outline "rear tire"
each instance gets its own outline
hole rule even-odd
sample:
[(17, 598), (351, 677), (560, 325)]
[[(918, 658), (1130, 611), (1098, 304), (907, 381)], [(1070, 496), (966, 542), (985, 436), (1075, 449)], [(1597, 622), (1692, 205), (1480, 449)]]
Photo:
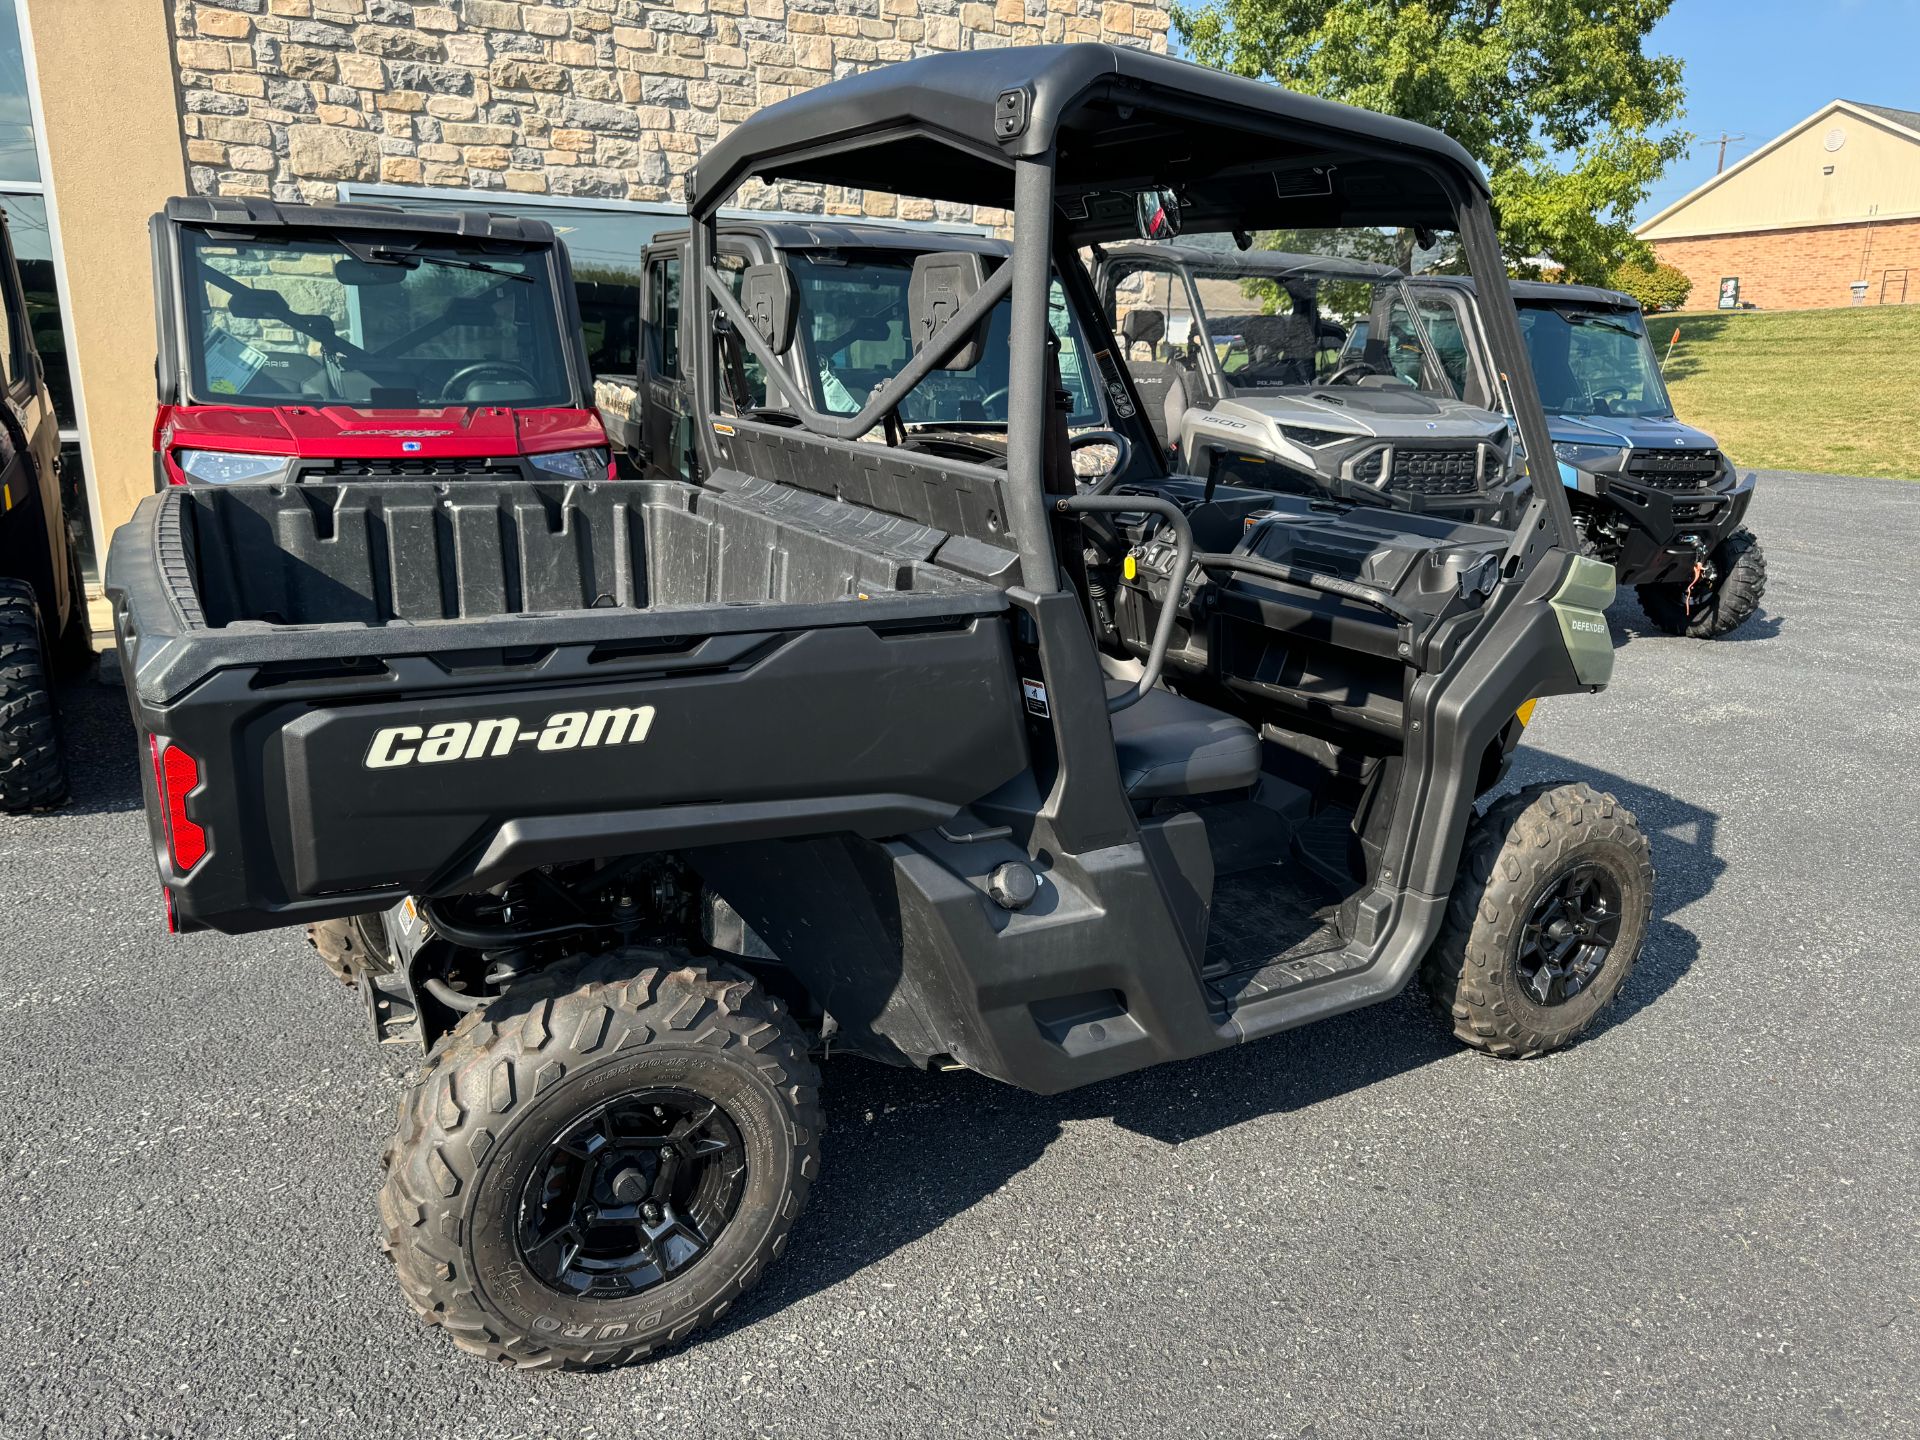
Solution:
[(423, 1320), (446, 1328), (461, 1349), (526, 1368), (594, 1368), (631, 1361), (717, 1321), (780, 1252), (818, 1169), (820, 1130), (816, 1072), (782, 1007), (740, 971), (630, 947), (557, 965), (465, 1019), (436, 1049), (402, 1108), (380, 1203), (389, 1251), (408, 1299)]
[(1650, 921), (1654, 876), (1647, 840), (1634, 817), (1614, 798), (1579, 782), (1533, 785), (1494, 803), (1472, 828), (1441, 932), (1422, 965), (1421, 980), (1435, 1010), (1458, 1040), (1502, 1058), (1525, 1058), (1573, 1043), (1619, 991), (1634, 965)]
[(386, 945), (382, 915), (375, 913), (341, 918), (308, 925), (305, 930), (307, 942), (336, 977), (349, 986), (355, 985), (363, 974), (387, 974), (392, 968), (390, 953)]
[(45, 651), (39, 612), (31, 586), (20, 580), (0, 580), (0, 812), (17, 814), (55, 809), (68, 798), (68, 773), (58, 728), (56, 701)]
[(1712, 589), (1696, 595), (1691, 613), (1686, 607), (1686, 584), (1666, 583), (1638, 586), (1635, 591), (1644, 612), (1653, 624), (1669, 634), (1705, 639), (1720, 638), (1735, 630), (1755, 613), (1765, 592), (1767, 574), (1764, 553), (1756, 537), (1744, 527), (1731, 534), (1714, 549), (1711, 558), (1718, 577)]

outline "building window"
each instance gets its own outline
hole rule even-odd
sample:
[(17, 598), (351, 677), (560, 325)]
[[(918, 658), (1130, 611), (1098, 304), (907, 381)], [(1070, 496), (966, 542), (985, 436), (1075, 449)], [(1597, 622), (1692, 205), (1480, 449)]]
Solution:
[(22, 42), (14, 0), (0, 0), (0, 182), (25, 182), (37, 186), (41, 179)]
[(0, 206), (5, 212), (24, 299), (26, 333), (32, 334), (60, 430), (62, 506), (88, 578), (98, 578), (98, 558), (87, 504), (85, 478), (67, 344), (57, 290), (53, 250), (15, 0), (0, 0)]

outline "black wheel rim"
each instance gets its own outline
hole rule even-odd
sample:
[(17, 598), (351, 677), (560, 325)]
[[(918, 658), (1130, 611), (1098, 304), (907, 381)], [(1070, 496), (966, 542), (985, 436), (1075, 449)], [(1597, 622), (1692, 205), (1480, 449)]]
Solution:
[(1523, 930), (1516, 963), (1523, 988), (1533, 1002), (1544, 1007), (1561, 1005), (1587, 990), (1606, 963), (1619, 937), (1622, 920), (1621, 890), (1614, 876), (1601, 865), (1589, 863), (1575, 866), (1548, 883), (1534, 903)]
[(745, 1148), (736, 1125), (715, 1102), (685, 1090), (662, 1087), (621, 1096), (576, 1119), (554, 1139), (525, 1182), (519, 1210), (517, 1243), (523, 1261), (539, 1280), (564, 1294), (589, 1299), (618, 1299), (637, 1295), (680, 1275), (707, 1254), (733, 1216), (747, 1173)]

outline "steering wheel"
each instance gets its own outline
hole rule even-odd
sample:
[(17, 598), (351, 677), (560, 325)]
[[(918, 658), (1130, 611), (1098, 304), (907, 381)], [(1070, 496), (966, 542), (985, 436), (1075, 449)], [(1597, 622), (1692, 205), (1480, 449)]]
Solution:
[(1355, 359), (1340, 365), (1329, 375), (1324, 384), (1328, 386), (1344, 384), (1355, 384), (1361, 378), (1371, 375), (1381, 375), (1387, 373), (1364, 359)]
[(458, 392), (464, 400), (466, 390), (476, 379), (489, 374), (499, 374), (509, 379), (523, 381), (530, 391), (538, 393), (541, 382), (527, 369), (512, 362), (495, 360), (480, 362), (463, 367), (447, 378), (442, 394), (448, 397)]
[(1070, 453), (1092, 445), (1105, 445), (1113, 447), (1116, 453), (1113, 461), (1101, 475), (1080, 493), (1094, 495), (1105, 494), (1129, 468), (1132, 457), (1132, 446), (1128, 437), (1109, 429), (1095, 429), (1080, 432), (1069, 439)]

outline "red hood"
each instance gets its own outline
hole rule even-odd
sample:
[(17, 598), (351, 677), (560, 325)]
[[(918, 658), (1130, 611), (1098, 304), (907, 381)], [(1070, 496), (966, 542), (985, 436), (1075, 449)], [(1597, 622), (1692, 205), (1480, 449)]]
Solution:
[(156, 449), (198, 448), (315, 459), (504, 457), (608, 446), (607, 436), (597, 415), (590, 410), (550, 408), (521, 410), (493, 405), (413, 409), (361, 409), (345, 406), (268, 408), (198, 405), (162, 407), (156, 423)]

